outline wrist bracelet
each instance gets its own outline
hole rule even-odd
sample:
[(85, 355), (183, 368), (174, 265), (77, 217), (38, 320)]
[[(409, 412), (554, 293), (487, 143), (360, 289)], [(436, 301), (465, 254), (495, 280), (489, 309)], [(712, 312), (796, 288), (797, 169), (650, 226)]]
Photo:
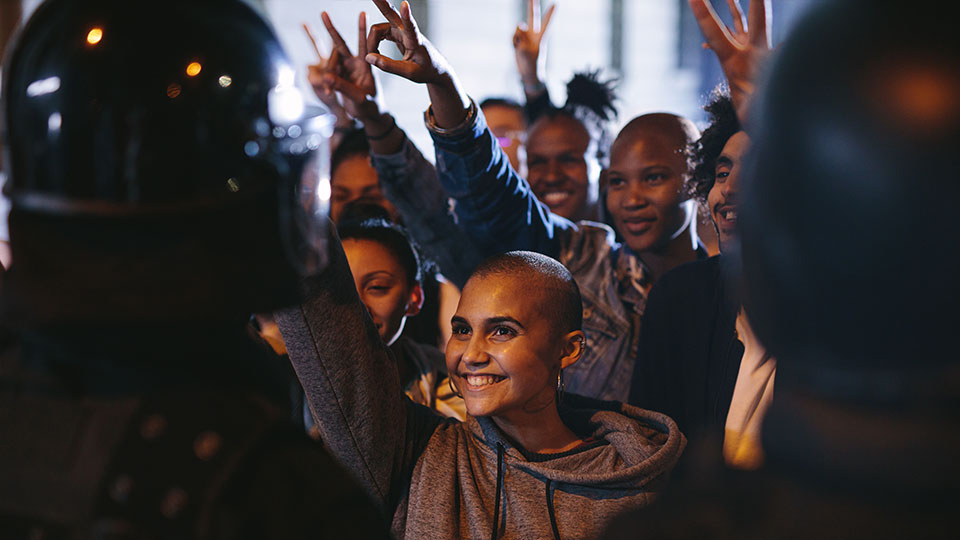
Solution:
[(372, 135), (368, 132), (366, 132), (367, 139), (375, 141), (385, 139), (397, 126), (395, 117), (389, 114), (390, 121), (390, 125), (383, 133), (376, 135)]

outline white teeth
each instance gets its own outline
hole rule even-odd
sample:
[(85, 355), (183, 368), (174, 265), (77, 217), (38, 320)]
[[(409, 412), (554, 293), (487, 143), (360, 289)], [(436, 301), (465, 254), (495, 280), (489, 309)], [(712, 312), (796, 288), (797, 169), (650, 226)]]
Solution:
[(565, 201), (569, 196), (569, 194), (565, 192), (547, 192), (542, 195), (543, 202), (549, 205), (554, 205), (559, 204)]
[(491, 385), (502, 380), (502, 378), (490, 375), (467, 375), (465, 378), (470, 386), (476, 387), (480, 387), (484, 386)]
[(737, 219), (737, 215), (736, 211), (729, 211), (725, 213), (724, 218), (728, 220), (732, 221)]

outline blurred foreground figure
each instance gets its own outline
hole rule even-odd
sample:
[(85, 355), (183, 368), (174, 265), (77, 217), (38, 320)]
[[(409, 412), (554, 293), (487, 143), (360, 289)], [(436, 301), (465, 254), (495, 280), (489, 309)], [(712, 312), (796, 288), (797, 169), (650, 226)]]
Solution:
[(0, 536), (4, 538), (369, 538), (383, 531), (377, 512), (333, 461), (290, 422), (286, 371), (246, 334), (247, 316), (297, 302), (297, 279), (325, 268), (329, 200), (326, 115), (306, 116), (290, 68), (274, 34), (255, 12), (237, 0), (179, 0), (147, 5), (119, 0), (49, 1), (39, 7), (23, 30), (6, 67), (3, 94), (11, 241), (16, 261), (4, 277), (1, 301), (3, 324), (18, 331), (17, 345), (0, 351)]
[(947, 20), (917, 6), (907, 9), (894, 3), (859, 1), (823, 5), (800, 24), (779, 53), (751, 116), (759, 123), (747, 127), (753, 144), (744, 173), (740, 216), (745, 307), (760, 339), (778, 359), (776, 392), (764, 426), (763, 439), (768, 461), (759, 473), (736, 473), (708, 467), (648, 515), (629, 517), (612, 537), (629, 539), (641, 519), (646, 538), (954, 538), (960, 444), (956, 329), (960, 323), (960, 254), (955, 248), (960, 228), (955, 212), (960, 190), (960, 39)]

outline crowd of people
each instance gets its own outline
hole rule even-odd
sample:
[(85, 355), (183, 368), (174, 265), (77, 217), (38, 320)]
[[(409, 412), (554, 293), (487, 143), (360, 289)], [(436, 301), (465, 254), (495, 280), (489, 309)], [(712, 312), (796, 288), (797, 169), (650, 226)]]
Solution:
[[(386, 21), (369, 27), (362, 12), (353, 49), (325, 11), (320, 16), (333, 48), (324, 56), (308, 24), (319, 62), (300, 68), (326, 112), (305, 107), (278, 39), (257, 12), (239, 0), (173, 0), (146, 7), (119, 0), (46, 0), (23, 26), (3, 66), (3, 113), (12, 266), (0, 271), (0, 532), (3, 538), (554, 538), (946, 538), (955, 535), (958, 365), (953, 349), (960, 256), (951, 246), (960, 233), (952, 206), (960, 186), (960, 41), (947, 18), (888, 2), (854, 0), (812, 7), (779, 48), (771, 51), (767, 1), (726, 1), (733, 25), (727, 27), (709, 0), (688, 0), (704, 39), (727, 78), (705, 101), (706, 127), (668, 111), (638, 114), (613, 133), (618, 108), (617, 81), (596, 70), (572, 74), (564, 104), (556, 106), (543, 81), (541, 47), (556, 9), (531, 0), (512, 38), (524, 101), (472, 94), (418, 24), (409, 2), (370, 1)], [(380, 99), (379, 76), (400, 77), (425, 86), (431, 102), (423, 117), (434, 148), (418, 149)], [(380, 53), (384, 41), (396, 45), (398, 59)]]

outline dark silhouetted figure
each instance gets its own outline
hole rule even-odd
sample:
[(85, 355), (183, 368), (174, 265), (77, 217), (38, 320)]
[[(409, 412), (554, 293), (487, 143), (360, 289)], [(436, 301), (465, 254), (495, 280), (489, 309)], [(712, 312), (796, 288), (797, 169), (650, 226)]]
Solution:
[(641, 522), (645, 538), (954, 538), (960, 446), (957, 329), (960, 324), (960, 253), (955, 248), (960, 229), (954, 210), (960, 195), (960, 40), (951, 21), (930, 11), (928, 2), (908, 7), (890, 2), (850, 1), (820, 5), (799, 24), (777, 54), (751, 113), (750, 137), (753, 142), (744, 173), (740, 216), (744, 305), (760, 339), (778, 360), (775, 394), (763, 428), (767, 466), (759, 473), (735, 473), (708, 465), (647, 514), (627, 517), (609, 537), (634, 538)]
[(0, 352), (0, 538), (363, 538), (385, 536), (380, 514), (343, 471), (290, 420), (287, 369), (248, 336), (245, 323), (250, 314), (298, 302), (298, 277), (318, 273), (325, 267), (329, 186), (321, 155), (327, 148), (322, 116), (306, 115), (292, 79), (293, 72), (274, 33), (255, 12), (238, 0), (177, 0), (149, 3), (114, 0), (48, 0), (26, 24), (5, 67), (3, 95), (13, 265), (5, 275), (0, 303), (4, 326), (15, 329), (18, 338)]

